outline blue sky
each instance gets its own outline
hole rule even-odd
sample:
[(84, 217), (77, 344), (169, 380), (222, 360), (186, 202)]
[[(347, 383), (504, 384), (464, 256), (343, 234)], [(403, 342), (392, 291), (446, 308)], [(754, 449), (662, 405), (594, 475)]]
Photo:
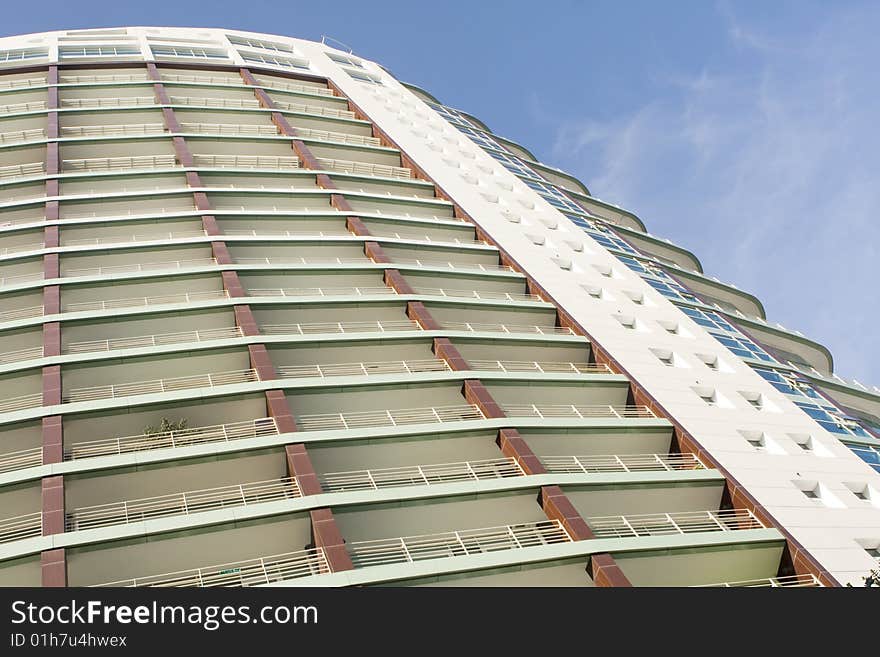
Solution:
[(686, 246), (699, 256), (707, 273), (752, 292), (764, 302), (769, 318), (818, 340), (833, 350), (838, 374), (880, 385), (880, 318), (877, 267), (880, 201), (880, 104), (875, 63), (880, 60), (880, 4), (873, 2), (815, 2), (811, 0), (758, 2), (676, 0), (668, 3), (611, 1), (477, 2), (305, 2), (153, 0), (139, 4), (101, 0), (48, 0), (4, 15), (3, 35), (63, 29), (121, 25), (198, 25), (243, 29), (317, 39), (324, 33), (352, 46), (358, 54), (379, 61), (401, 79), (425, 87), (444, 102), (476, 114), (496, 131), (529, 147), (541, 159), (576, 174), (597, 196), (636, 211), (652, 232)]

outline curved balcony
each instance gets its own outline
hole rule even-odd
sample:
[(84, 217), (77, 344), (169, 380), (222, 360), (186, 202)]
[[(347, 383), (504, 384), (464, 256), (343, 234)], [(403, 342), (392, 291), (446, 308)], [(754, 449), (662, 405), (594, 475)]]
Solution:
[(42, 535), (42, 512), (36, 512), (22, 515), (10, 518), (0, 519), (0, 543), (3, 543), (26, 539)]
[(146, 106), (157, 105), (157, 103), (153, 96), (133, 96), (129, 97), (120, 97), (65, 99), (60, 99), (60, 106), (62, 109), (75, 108), (81, 108), (88, 109), (112, 107)]
[(145, 73), (143, 74), (110, 74), (88, 75), (60, 75), (60, 84), (108, 84), (122, 82), (146, 82), (150, 80)]
[(250, 587), (331, 572), (330, 567), (322, 548), (318, 548), (195, 569), (93, 585), (99, 587)]
[(439, 533), (433, 534), (348, 543), (348, 552), (356, 568), (399, 563), (411, 563), (424, 560), (470, 555), (571, 542), (571, 538), (559, 521), (550, 520), (513, 525)]
[(538, 295), (530, 294), (519, 294), (503, 292), (493, 292), (472, 290), (441, 288), (415, 287), (414, 292), (418, 294), (459, 299), (496, 300), (519, 302), (544, 302)]
[(265, 335), (299, 335), (322, 334), (337, 334), (371, 332), (381, 332), (423, 331), (422, 327), (414, 320), (401, 320), (399, 321), (342, 322), (315, 323), (284, 325), (266, 325), (261, 327), (261, 333)]
[(667, 513), (586, 518), (586, 521), (596, 538), (619, 538), (657, 536), (711, 532), (720, 532), (766, 528), (749, 509), (728, 509), (716, 511)]
[(0, 256), (12, 255), (12, 254), (36, 250), (43, 249), (44, 247), (44, 242), (31, 242), (33, 243), (22, 244), (6, 247), (0, 250)]
[(158, 134), (162, 134), (166, 131), (163, 123), (151, 123), (149, 124), (120, 124), (61, 127), (59, 135), (63, 138), (82, 138), (128, 136), (136, 136)]
[(0, 105), (0, 115), (5, 115), (29, 112), (43, 111), (47, 109), (47, 103), (44, 101), (33, 101), (30, 102)]
[(635, 472), (693, 470), (701, 470), (707, 468), (696, 455), (689, 453), (682, 454), (632, 454), (610, 455), (562, 456), (547, 456), (539, 457), (542, 463), (550, 473), (578, 473)]
[(214, 98), (203, 98), (180, 96), (171, 96), (169, 98), (171, 105), (178, 105), (199, 107), (222, 108), (245, 109), (260, 109), (260, 103), (255, 99), (236, 99)]
[(458, 482), (475, 481), (524, 476), (526, 475), (514, 458), (505, 457), (495, 459), (438, 464), (409, 466), (341, 472), (329, 472), (318, 476), (323, 491), (330, 493), (365, 490), (376, 490), (404, 486), (424, 486)]
[(717, 583), (697, 586), (693, 588), (711, 588), (722, 587), (726, 588), (743, 587), (822, 587), (822, 584), (814, 574), (802, 574), (788, 576), (763, 578), (759, 579)]
[(230, 507), (246, 506), (262, 503), (303, 497), (295, 477), (285, 477), (278, 479), (191, 491), (78, 508), (67, 514), (65, 520), (65, 531), (77, 531), (113, 525), (133, 523), (170, 516), (187, 515)]
[(33, 272), (35, 273), (22, 274), (5, 277), (0, 277), (0, 287), (10, 285), (16, 285), (31, 282), (42, 280), (44, 279), (44, 272)]
[(545, 419), (570, 418), (590, 419), (599, 418), (615, 418), (619, 419), (636, 418), (653, 418), (657, 417), (649, 407), (642, 405), (628, 405), (624, 406), (600, 405), (547, 405), (520, 404), (516, 405), (504, 405), (503, 410), (508, 417), (533, 417)]
[(409, 168), (378, 164), (327, 158), (317, 158), (318, 164), (324, 169), (344, 173), (380, 177), (407, 179), (412, 178), (412, 173)]
[(21, 349), (11, 352), (0, 354), (0, 365), (15, 362), (34, 359), (43, 357), (44, 353), (44, 348), (42, 346), (26, 349)]
[(45, 172), (45, 162), (34, 162), (0, 167), (0, 179), (11, 178), (16, 178), (36, 176), (42, 176)]
[(0, 89), (16, 89), (46, 86), (48, 80), (44, 77), (32, 77), (34, 78), (29, 78), (6, 80), (0, 81)]
[(467, 360), (474, 370), (516, 373), (525, 372), (547, 374), (612, 374), (611, 369), (606, 364), (562, 362), (512, 361), (488, 360)]
[(12, 321), (21, 319), (25, 319), (42, 316), (44, 315), (44, 306), (34, 306), (20, 309), (4, 311), (0, 311), (0, 321)]
[(279, 431), (274, 418), (266, 417), (247, 421), (153, 433), (97, 440), (77, 442), (66, 448), (64, 454), (64, 460), (72, 460), (153, 450), (186, 447), (203, 444), (225, 442), (268, 436), (278, 435)]
[(169, 168), (177, 166), (176, 156), (172, 155), (146, 155), (141, 156), (94, 158), (62, 160), (62, 172), (84, 172), (138, 169)]
[(115, 236), (104, 238), (86, 238), (67, 241), (61, 246), (65, 247), (117, 244), (123, 244), (135, 242), (164, 241), (180, 240), (204, 237), (208, 235), (203, 228), (202, 230), (175, 231), (143, 234), (134, 234), (127, 236)]
[(334, 92), (328, 88), (304, 85), (288, 82), (280, 82), (276, 78), (264, 84), (258, 85), (268, 90), (275, 89), (285, 91), (289, 91), (297, 93), (304, 93), (327, 96), (335, 96)]
[(213, 258), (199, 258), (195, 259), (182, 260), (107, 266), (103, 267), (68, 269), (65, 273), (65, 277), (98, 276), (160, 271), (168, 271), (190, 269), (218, 265), (217, 260)]
[(28, 130), (23, 130), (9, 131), (0, 133), (0, 145), (21, 143), (24, 142), (46, 140), (46, 133), (44, 129), (30, 129)]
[(360, 363), (346, 363), (298, 366), (280, 366), (275, 369), (280, 378), (325, 378), (337, 376), (367, 376), (410, 373), (410, 374), (434, 372), (452, 371), (447, 362), (441, 359), (427, 359), (425, 360), (368, 362)]
[(67, 312), (100, 311), (154, 305), (174, 304), (216, 300), (229, 298), (228, 291), (224, 290), (213, 291), (130, 298), (109, 300), (94, 302), (86, 302), (67, 304), (63, 310)]
[(443, 322), (442, 328), (459, 331), (478, 332), (494, 332), (514, 334), (562, 335), (576, 335), (569, 327), (556, 327), (497, 324), (465, 322)]
[(42, 406), (43, 400), (42, 392), (0, 400), (0, 413), (5, 413), (34, 408)]
[(434, 268), (454, 270), (494, 272), (516, 272), (513, 268), (507, 265), (499, 264), (467, 263), (469, 262), (456, 263), (448, 261), (441, 261), (418, 259), (396, 259), (387, 266), (393, 267), (400, 265), (417, 267), (422, 268)]
[(486, 419), (477, 406), (464, 404), (454, 406), (398, 409), (345, 413), (306, 415), (296, 418), (298, 429), (302, 431), (318, 431), (360, 429), (365, 428), (404, 426), (418, 424), (442, 423), (481, 420)]
[(43, 464), (42, 447), (33, 448), (0, 454), (0, 473), (7, 472), (39, 466)]
[[(226, 328), (179, 332), (124, 338), (120, 338), (70, 343), (65, 349), (65, 353), (85, 353), (149, 347), (163, 346), (175, 344), (221, 340), (239, 338), (245, 336), (240, 326)], [(2, 362), (2, 355), (0, 355), (0, 362)]]
[(217, 135), (248, 136), (279, 136), (278, 129), (273, 125), (241, 124), (228, 124), (212, 123), (190, 122), (180, 122), (181, 131), (185, 133)]
[(299, 127), (295, 127), (294, 130), (297, 137), (304, 139), (308, 139), (320, 141), (325, 141), (356, 145), (375, 147), (382, 147), (381, 139), (374, 137), (363, 136), (334, 131), (329, 131)]
[(255, 369), (241, 370), (171, 378), (112, 385), (88, 387), (70, 390), (62, 398), (62, 403), (72, 403), (169, 392), (199, 388), (206, 388), (260, 381), (259, 376)]
[(274, 99), (273, 101), (276, 108), (280, 110), (298, 113), (302, 113), (319, 116), (334, 118), (350, 119), (355, 120), (356, 118), (355, 113), (347, 110), (342, 110), (331, 108), (300, 103), (293, 103)]
[(255, 297), (301, 297), (316, 296), (320, 297), (349, 296), (395, 295), (395, 290), (385, 286), (380, 287), (361, 287), (339, 288), (289, 288), (267, 289), (248, 289), (248, 296)]
[(192, 154), (193, 162), (195, 167), (216, 168), (250, 168), (273, 169), (296, 169), (300, 168), (299, 158), (295, 156), (242, 155), (224, 155)]

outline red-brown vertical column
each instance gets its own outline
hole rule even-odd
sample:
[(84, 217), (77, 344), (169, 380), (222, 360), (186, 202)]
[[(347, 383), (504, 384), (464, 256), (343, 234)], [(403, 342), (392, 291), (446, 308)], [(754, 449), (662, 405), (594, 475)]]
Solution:
[[(61, 243), (58, 223), (60, 212), (60, 185), (58, 177), (61, 164), (59, 137), (59, 72), (57, 66), (50, 66), (47, 73), (47, 140), (45, 170), (46, 178), (45, 226), (43, 239), (44, 249), (57, 249)], [(64, 478), (59, 476), (43, 477), (41, 484), (41, 508), (43, 516), (43, 535), (49, 535), (64, 532)], [(45, 416), (41, 422), (42, 444), (42, 458), (44, 464), (60, 463), (63, 459), (63, 419), (61, 415)], [(54, 587), (66, 585), (66, 564), (64, 548), (41, 552), (42, 585)], [(42, 393), (44, 406), (61, 404), (61, 365), (45, 366), (42, 371)], [(44, 322), (42, 332), (44, 357), (61, 355), (61, 322)], [(43, 316), (60, 314), (60, 285), (43, 285)], [(44, 252), (43, 263), (44, 280), (60, 279), (60, 255), (56, 252)]]

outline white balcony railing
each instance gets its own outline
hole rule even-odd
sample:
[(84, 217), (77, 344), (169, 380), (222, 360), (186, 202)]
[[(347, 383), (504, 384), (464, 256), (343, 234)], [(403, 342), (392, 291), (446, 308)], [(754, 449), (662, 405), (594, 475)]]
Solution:
[(302, 493), (294, 476), (285, 478), (198, 490), (77, 508), (65, 515), (65, 531), (76, 531), (112, 525), (135, 523), (168, 516), (187, 515), (231, 507), (243, 506), (302, 497)]
[(685, 453), (681, 454), (632, 454), (610, 455), (562, 456), (544, 456), (539, 458), (550, 473), (583, 473), (628, 472), (695, 470), (707, 469), (705, 465), (693, 454)]
[(276, 125), (239, 124), (203, 123), (197, 122), (180, 122), (181, 131), (185, 133), (219, 135), (273, 136), (279, 135)]
[(104, 587), (245, 587), (255, 586), (331, 572), (330, 566), (321, 547), (313, 549), (200, 568), (106, 583), (93, 586)]
[(32, 273), (21, 274), (4, 277), (0, 277), (0, 286), (14, 285), (41, 280), (44, 280), (44, 272), (34, 272)]
[(516, 334), (562, 335), (574, 335), (573, 331), (567, 327), (534, 326), (463, 322), (442, 322), (442, 328), (451, 330), (475, 332), (494, 332)]
[(526, 475), (514, 458), (498, 458), (485, 460), (364, 470), (341, 472), (325, 473), (319, 476), (322, 490), (329, 493), (359, 490), (376, 490), (386, 488), (405, 486), (418, 486), (469, 481), (477, 481), (522, 476)]
[(62, 398), (64, 403), (70, 403), (176, 391), (200, 388), (205, 388), (255, 382), (260, 380), (255, 369), (232, 371), (170, 378), (119, 384), (81, 388), (70, 390)]
[(355, 113), (350, 111), (305, 104), (299, 103), (292, 103), (273, 99), (275, 107), (281, 110), (318, 116), (336, 118), (355, 119)]
[(162, 449), (177, 448), (210, 443), (217, 443), (275, 435), (279, 432), (274, 418), (260, 418), (252, 420), (209, 426), (189, 428), (170, 431), (80, 442), (74, 443), (67, 448), (64, 455), (65, 460), (75, 460), (94, 457)]
[(33, 448), (4, 453), (0, 454), (0, 472), (5, 472), (28, 468), (42, 465), (42, 446)]
[(42, 345), (41, 346), (17, 350), (0, 354), (0, 364), (24, 361), (43, 357), (44, 353), (44, 349)]
[(286, 297), (304, 297), (315, 296), (319, 297), (332, 296), (362, 296), (385, 295), (393, 295), (397, 294), (395, 290), (385, 286), (380, 287), (358, 287), (336, 288), (294, 288), (272, 289), (248, 289), (248, 295), (254, 297), (273, 297), (277, 296)]
[(42, 535), (42, 512), (37, 512), (9, 518), (0, 519), (0, 543), (4, 543), (33, 537)]
[(161, 72), (160, 77), (162, 81), (175, 82), (191, 82), (201, 84), (216, 84), (228, 86), (232, 85), (236, 86), (240, 85), (244, 85), (243, 81), (237, 76), (233, 78), (220, 76), (172, 73)]
[(236, 155), (221, 155), (193, 154), (193, 162), (196, 167), (215, 168), (253, 168), (276, 169), (296, 169), (300, 167), (299, 160), (296, 156)]
[(417, 408), (327, 414), (303, 415), (296, 418), (298, 429), (302, 431), (341, 430), (420, 424), (442, 423), (479, 420), (486, 419), (476, 405), (456, 405), (456, 406)]
[(165, 126), (161, 123), (151, 123), (147, 124), (122, 124), (100, 125), (87, 125), (81, 126), (61, 127), (60, 132), (60, 136), (69, 138), (78, 137), (95, 137), (116, 136), (161, 134), (165, 132)]
[(20, 319), (24, 319), (43, 316), (44, 312), (44, 306), (33, 306), (31, 307), (4, 311), (0, 311), (0, 321), (11, 321)]
[(415, 287), (413, 292), (423, 295), (466, 299), (489, 300), (502, 300), (516, 302), (530, 302), (543, 301), (539, 296), (531, 294), (519, 294), (515, 293), (483, 291), (459, 289)]
[(508, 361), (482, 360), (469, 360), (468, 363), (476, 370), (507, 372), (511, 373), (526, 372), (550, 374), (610, 374), (611, 370), (607, 365), (591, 363)]
[(795, 575), (736, 581), (716, 583), (705, 585), (701, 585), (694, 588), (707, 588), (722, 587), (726, 588), (743, 587), (823, 587), (822, 583), (812, 574), (800, 574)]
[(0, 178), (12, 178), (36, 176), (44, 175), (45, 170), (45, 166), (44, 162), (27, 163), (0, 167)]
[(334, 96), (333, 91), (328, 88), (304, 85), (287, 82), (281, 82), (276, 79), (266, 81), (260, 85), (270, 91), (273, 89), (303, 93), (328, 96)]
[(0, 144), (8, 144), (42, 140), (46, 138), (46, 133), (44, 129), (31, 129), (27, 130), (23, 130), (9, 131), (0, 133)]
[(465, 262), (456, 263), (447, 261), (416, 259), (406, 259), (396, 258), (389, 266), (401, 265), (412, 266), (423, 268), (435, 268), (455, 270), (491, 272), (514, 272), (512, 268), (506, 265), (498, 264), (469, 263)]
[(121, 82), (145, 82), (150, 80), (146, 74), (99, 74), (97, 75), (61, 75), (59, 81), (61, 84), (95, 84)]
[(38, 407), (42, 406), (43, 397), (41, 392), (32, 394), (15, 397), (8, 397), (0, 400), (0, 413), (4, 413)]
[(0, 89), (7, 89), (30, 88), (44, 86), (48, 83), (46, 77), (31, 77), (33, 78), (13, 79), (0, 81)]
[(346, 333), (419, 331), (423, 330), (416, 320), (400, 320), (398, 321), (343, 322), (316, 323), (284, 325), (266, 325), (261, 327), (261, 332), (265, 335), (297, 335), (320, 334), (341, 334)]
[(223, 229), (224, 236), (236, 236), (273, 237), (299, 237), (303, 236), (316, 237), (330, 237), (334, 238), (345, 237), (351, 237), (351, 233), (343, 229), (329, 231), (307, 230), (272, 230), (262, 228), (258, 229)]
[(276, 366), (277, 375), (281, 378), (322, 378), (338, 376), (365, 376), (409, 373), (411, 374), (432, 372), (451, 371), (447, 361), (440, 359), (425, 359), (427, 360), (394, 361), (355, 363), (348, 363), (296, 366)]
[(61, 99), (60, 104), (60, 108), (91, 108), (114, 107), (145, 106), (156, 105), (157, 103), (153, 96), (134, 96), (130, 97), (85, 98), (73, 99)]
[(228, 291), (224, 290), (175, 294), (158, 296), (129, 298), (90, 302), (84, 302), (68, 304), (64, 307), (64, 311), (71, 312), (112, 310), (124, 308), (157, 305), (188, 303), (229, 298)]
[(178, 105), (202, 107), (227, 108), (240, 108), (257, 109), (261, 106), (256, 99), (231, 99), (221, 98), (178, 96), (172, 96), (169, 98), (171, 105)]
[(68, 353), (81, 353), (161, 346), (184, 343), (234, 339), (244, 336), (241, 327), (236, 327), (188, 331), (123, 338), (121, 338), (76, 342), (68, 344), (64, 351)]
[(412, 171), (408, 168), (378, 164), (369, 163), (338, 159), (326, 158), (317, 158), (319, 164), (322, 168), (343, 173), (381, 177), (408, 179), (412, 178)]
[(62, 246), (68, 247), (73, 246), (101, 245), (106, 244), (119, 244), (135, 242), (162, 241), (167, 241), (197, 238), (206, 236), (206, 232), (203, 230), (197, 230), (162, 232), (142, 234), (122, 235), (118, 235), (101, 238), (84, 238), (73, 240), (65, 240)]
[(66, 277), (94, 276), (111, 275), (130, 273), (178, 270), (218, 265), (216, 258), (193, 258), (195, 259), (131, 264), (106, 266), (102, 267), (70, 269), (65, 272)]
[(511, 417), (536, 417), (545, 419), (562, 418), (579, 418), (583, 419), (602, 418), (657, 418), (648, 406), (638, 405), (615, 406), (609, 405), (556, 405), (512, 404), (503, 406), (504, 413)]
[(765, 527), (748, 509), (728, 509), (730, 510), (649, 514), (587, 518), (586, 521), (596, 538), (620, 538), (653, 536), (761, 529)]
[(348, 551), (356, 568), (397, 563), (411, 563), (424, 560), (470, 555), (571, 542), (572, 540), (560, 522), (550, 520), (479, 529), (474, 529), (388, 539), (355, 542), (348, 545)]
[(177, 166), (175, 155), (144, 155), (138, 156), (62, 160), (62, 171), (68, 172), (75, 171), (100, 171), (136, 169), (168, 168)]
[(20, 113), (47, 110), (47, 105), (46, 101), (31, 101), (33, 102), (18, 103), (12, 104), (0, 105), (0, 115)]
[(234, 263), (245, 265), (375, 265), (376, 263), (363, 255), (351, 257), (333, 257), (329, 256), (319, 257), (266, 257), (258, 258), (254, 257), (242, 258), (236, 258)]
[(342, 132), (321, 130), (298, 127), (294, 127), (296, 136), (305, 139), (309, 139), (357, 145), (380, 147), (382, 142), (379, 138), (357, 135)]
[(42, 249), (44, 246), (44, 242), (31, 242), (33, 243), (22, 244), (10, 246), (0, 249), (0, 256), (11, 255), (11, 254)]

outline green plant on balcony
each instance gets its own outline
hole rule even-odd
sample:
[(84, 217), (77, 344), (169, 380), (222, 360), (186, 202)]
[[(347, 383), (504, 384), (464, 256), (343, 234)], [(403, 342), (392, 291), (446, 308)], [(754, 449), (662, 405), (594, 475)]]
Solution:
[[(880, 588), (880, 568), (871, 570), (869, 574), (863, 577), (864, 587), (870, 588), (872, 587), (876, 587)], [(852, 587), (852, 583), (848, 583), (847, 586)]]
[(168, 418), (163, 416), (157, 426), (151, 425), (146, 426), (143, 431), (144, 435), (148, 437), (154, 437), (159, 435), (186, 429), (188, 424), (188, 419), (182, 418), (176, 421), (169, 420)]

